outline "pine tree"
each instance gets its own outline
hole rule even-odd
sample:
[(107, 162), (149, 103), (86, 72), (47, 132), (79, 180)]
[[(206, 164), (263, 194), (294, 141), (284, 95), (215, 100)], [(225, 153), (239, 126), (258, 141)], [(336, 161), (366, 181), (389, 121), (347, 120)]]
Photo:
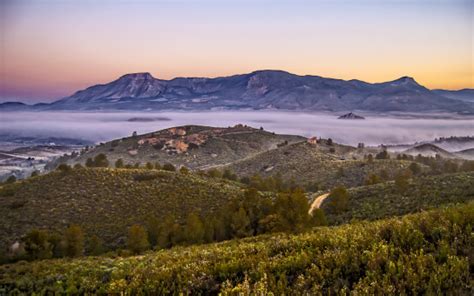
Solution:
[(81, 227), (77, 225), (70, 225), (66, 230), (64, 234), (65, 250), (65, 255), (69, 257), (76, 257), (81, 256), (83, 255), (84, 247), (84, 234)]
[(283, 231), (299, 232), (303, 230), (309, 226), (309, 222), (310, 218), (309, 213), (309, 204), (307, 199), (303, 190), (298, 188), (290, 193), (280, 193), (277, 197), (275, 204), (275, 212), (278, 216), (280, 220), (279, 224)]
[(40, 259), (46, 259), (52, 257), (52, 246), (48, 239), (49, 235), (47, 231), (43, 230), (33, 229), (26, 235), (24, 239), (25, 249), (28, 257), (33, 260)]
[(115, 163), (115, 167), (118, 168), (122, 168), (124, 167), (124, 163), (122, 158), (119, 158)]
[(204, 225), (201, 219), (197, 214), (193, 213), (192, 213), (188, 215), (184, 229), (184, 239), (186, 243), (191, 244), (198, 244), (203, 242), (204, 241), (205, 231)]
[(251, 223), (250, 225), (250, 220), (244, 208), (240, 207), (236, 212), (232, 214), (230, 226), (232, 234), (233, 237), (240, 238), (249, 236), (252, 234)]
[(334, 188), (331, 192), (328, 197), (329, 205), (332, 211), (337, 212), (335, 213), (340, 213), (347, 210), (348, 208), (349, 198), (349, 194), (346, 188), (342, 186), (341, 186)]
[(127, 242), (128, 249), (134, 253), (134, 254), (138, 254), (148, 249), (149, 248), (149, 244), (146, 231), (144, 227), (140, 225), (136, 224), (134, 224), (129, 228)]
[(311, 214), (311, 224), (314, 226), (324, 226), (328, 225), (328, 223), (325, 215), (323, 210), (319, 208), (316, 208), (315, 210), (314, 208)]
[(93, 235), (90, 240), (88, 245), (88, 254), (94, 256), (100, 255), (104, 253), (105, 252), (105, 248), (103, 244), (103, 242), (98, 236), (94, 235)]

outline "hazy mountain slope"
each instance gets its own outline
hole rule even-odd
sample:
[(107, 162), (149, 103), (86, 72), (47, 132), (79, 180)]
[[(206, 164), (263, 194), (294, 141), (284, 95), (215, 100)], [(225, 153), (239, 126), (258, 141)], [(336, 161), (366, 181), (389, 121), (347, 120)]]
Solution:
[(148, 73), (137, 73), (125, 75), (116, 80), (106, 84), (92, 86), (51, 104), (45, 109), (56, 110), (202, 110), (225, 109), (267, 109), (313, 111), (344, 111), (359, 110), (383, 112), (393, 111), (422, 112), (433, 111), (469, 113), (474, 111), (474, 104), (444, 97), (421, 86), (413, 78), (405, 77), (389, 82), (372, 84), (356, 80), (347, 81), (316, 76), (299, 76), (284, 71), (264, 70), (246, 74), (215, 78), (177, 78), (170, 80), (156, 79)]
[(126, 164), (134, 164), (138, 162), (143, 165), (147, 162), (171, 163), (178, 166), (183, 165), (193, 169), (204, 169), (211, 166), (233, 162), (276, 147), (286, 141), (290, 143), (305, 141), (304, 137), (288, 135), (279, 135), (269, 132), (240, 125), (227, 128), (220, 128), (200, 126), (186, 126), (167, 129), (143, 135), (134, 136), (112, 141), (96, 147), (75, 159), (69, 161), (73, 163), (77, 162), (85, 163), (86, 159), (95, 157), (99, 153), (106, 154), (112, 166), (117, 159), (122, 158)]
[(444, 158), (459, 158), (454, 154), (449, 152), (433, 144), (427, 143), (423, 144), (421, 144), (408, 149), (403, 151), (402, 153), (409, 155), (416, 156), (421, 154), (423, 156), (436, 157), (434, 156), (438, 155)]
[(158, 170), (106, 169), (75, 169), (70, 172), (64, 173), (56, 171), (49, 174), (27, 179), (16, 183), (0, 187), (0, 246), (3, 250), (5, 244), (10, 245), (33, 228), (44, 228), (62, 232), (69, 224), (80, 224), (89, 236), (96, 235), (101, 238), (109, 245), (121, 245), (126, 234), (127, 227), (135, 223), (145, 223), (148, 217), (163, 217), (168, 214), (174, 214), (179, 218), (183, 218), (192, 211), (208, 213), (221, 208), (230, 199), (240, 197), (241, 189), (235, 184), (222, 180), (202, 178), (192, 174), (187, 175)]
[(331, 211), (329, 206), (331, 198), (325, 199), (321, 207), (325, 212), (329, 223), (334, 224), (346, 223), (354, 219), (365, 220), (372, 220), (395, 216), (404, 215), (438, 207), (448, 204), (455, 203), (461, 203), (474, 200), (474, 172), (467, 173), (459, 173), (425, 177), (421, 177), (410, 180), (410, 183), (406, 190), (401, 190), (392, 182), (354, 188), (349, 189), (349, 197), (348, 210), (340, 213), (336, 213)]
[(402, 218), (353, 224), (336, 227), (320, 227), (311, 232), (297, 235), (277, 234), (220, 243), (163, 250), (138, 256), (123, 258), (93, 257), (25, 262), (0, 266), (0, 286), (7, 294), (11, 292), (29, 294), (36, 292), (91, 294), (157, 295), (172, 294), (207, 295), (229, 295), (233, 294), (254, 295), (310, 295), (331, 294), (382, 295), (389, 291), (395, 294), (439, 294), (470, 295), (472, 280), (471, 274), (473, 249), (472, 238), (472, 227), (474, 220), (474, 204), (410, 215)]
[(451, 90), (443, 90), (437, 89), (439, 90), (433, 90), (433, 92), (444, 97), (468, 102), (474, 102), (474, 89)]
[(459, 157), (469, 160), (474, 160), (474, 148), (469, 148), (471, 149), (468, 149), (456, 152), (454, 154)]
[[(326, 188), (330, 188), (336, 185), (341, 184), (351, 187), (362, 185), (365, 180), (370, 173), (380, 174), (383, 169), (391, 177), (401, 170), (407, 168), (411, 163), (407, 161), (391, 160), (375, 160), (371, 163), (361, 159), (363, 154), (354, 147), (339, 145), (338, 144), (328, 145), (325, 140), (315, 145), (305, 142), (297, 143), (262, 153), (250, 158), (235, 162), (227, 167), (234, 171), (238, 176), (251, 176), (257, 173), (263, 176), (272, 176), (279, 175), (285, 180), (289, 180), (293, 179), (300, 184), (310, 184), (317, 183)], [(357, 160), (352, 159), (353, 155), (359, 159)], [(332, 149), (336, 150), (333, 152), (329, 151)]]

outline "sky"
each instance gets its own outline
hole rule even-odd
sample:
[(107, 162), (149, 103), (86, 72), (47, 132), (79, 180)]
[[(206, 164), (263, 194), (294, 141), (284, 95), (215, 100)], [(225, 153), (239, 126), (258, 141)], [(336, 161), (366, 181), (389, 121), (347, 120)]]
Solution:
[(286, 0), (176, 0), (158, 1), (146, 0), (0, 0), (0, 101), (47, 102), (70, 95), (76, 91), (95, 84), (109, 82), (127, 73), (149, 72), (155, 77), (165, 79), (177, 77), (214, 77), (245, 73), (263, 69), (279, 69), (302, 75), (309, 74), (342, 79), (358, 79), (370, 82), (391, 81), (402, 76), (410, 76), (429, 88), (461, 89), (474, 87), (474, 0)]

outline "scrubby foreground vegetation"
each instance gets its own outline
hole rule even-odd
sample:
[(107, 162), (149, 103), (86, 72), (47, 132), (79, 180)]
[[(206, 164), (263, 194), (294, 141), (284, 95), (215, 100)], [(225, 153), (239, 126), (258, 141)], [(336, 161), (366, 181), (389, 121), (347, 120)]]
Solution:
[(376, 294), (380, 295), (419, 294), (447, 294), (467, 295), (473, 293), (474, 243), (473, 231), (474, 219), (474, 203), (373, 222), (361, 222), (335, 227), (321, 227), (300, 235), (279, 234), (271, 236), (267, 235), (215, 244), (176, 248), (148, 253), (141, 256), (123, 258), (89, 257), (77, 259), (64, 259), (17, 263), (0, 267), (0, 293), (51, 293), (146, 294), (235, 294), (256, 294), (265, 295), (270, 293), (294, 295), (313, 294)]

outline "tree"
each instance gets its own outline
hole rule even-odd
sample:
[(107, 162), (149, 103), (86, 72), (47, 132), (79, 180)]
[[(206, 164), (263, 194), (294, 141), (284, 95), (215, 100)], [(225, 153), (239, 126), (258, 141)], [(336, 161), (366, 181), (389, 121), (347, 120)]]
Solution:
[(135, 254), (138, 254), (148, 249), (149, 247), (149, 243), (146, 231), (144, 227), (140, 225), (136, 224), (134, 224), (129, 228), (127, 240), (127, 248)]
[(185, 226), (184, 231), (184, 239), (186, 243), (191, 244), (195, 244), (202, 243), (204, 240), (205, 230), (204, 225), (201, 219), (197, 214), (193, 213), (192, 213), (188, 215)]
[(237, 180), (237, 175), (234, 173), (229, 169), (225, 169), (223, 174), (222, 177), (229, 180), (233, 180), (233, 181)]
[(88, 245), (88, 254), (94, 256), (96, 256), (104, 253), (105, 252), (105, 248), (103, 244), (103, 242), (98, 236), (94, 235), (93, 235), (90, 240)]
[(209, 170), (208, 171), (207, 173), (209, 177), (216, 178), (222, 178), (222, 173), (218, 170), (214, 168)]
[(63, 163), (59, 165), (58, 164), (57, 170), (62, 172), (65, 173), (69, 172), (73, 169), (70, 166), (64, 163)]
[(82, 256), (84, 251), (84, 235), (83, 231), (81, 227), (77, 225), (70, 225), (66, 230), (64, 234), (65, 250), (65, 255), (69, 257), (75, 257)]
[(390, 157), (387, 151), (385, 150), (382, 151), (375, 155), (377, 156), (374, 158), (379, 159), (390, 159)]
[(372, 185), (377, 184), (383, 181), (382, 180), (377, 174), (372, 173), (368, 175), (364, 183), (366, 184), (364, 185)]
[(74, 169), (77, 170), (83, 169), (83, 168), (82, 164), (78, 163), (77, 162), (74, 166)]
[(250, 220), (244, 208), (240, 207), (238, 210), (231, 215), (231, 221), (230, 226), (232, 234), (233, 237), (240, 238), (250, 236), (252, 233), (251, 225), (250, 224)]
[(407, 190), (409, 185), (409, 181), (408, 181), (411, 176), (411, 171), (401, 171), (403, 172), (399, 172), (395, 177), (395, 186), (398, 191), (402, 193), (406, 191)]
[(168, 214), (163, 220), (160, 224), (158, 232), (158, 236), (156, 238), (156, 243), (157, 247), (164, 248), (168, 248), (172, 246), (181, 240), (180, 226), (176, 223), (174, 215)]
[(332, 138), (328, 138), (327, 140), (327, 144), (328, 146), (332, 146), (333, 145), (333, 141)]
[(329, 205), (332, 211), (337, 212), (335, 213), (340, 213), (347, 210), (348, 208), (349, 198), (349, 194), (346, 188), (342, 186), (341, 186), (334, 188), (330, 193), (328, 197)]
[(87, 167), (93, 167), (95, 166), (94, 162), (91, 158), (87, 158), (85, 165)]
[(181, 174), (189, 174), (189, 170), (186, 166), (182, 166), (179, 171)]
[(172, 172), (176, 171), (175, 165), (174, 167), (171, 163), (167, 163), (163, 165), (162, 169), (168, 171), (172, 171)]
[(156, 217), (152, 217), (148, 218), (146, 227), (148, 235), (148, 239), (150, 243), (151, 246), (153, 247), (157, 246), (160, 233), (161, 229), (161, 225), (160, 220)]
[(409, 165), (409, 167), (410, 171), (414, 174), (412, 175), (416, 175), (420, 174), (421, 170), (420, 166), (417, 163), (413, 162)]
[(39, 171), (38, 170), (35, 170), (31, 173), (30, 177), (35, 177), (39, 175)]
[(297, 188), (290, 193), (280, 193), (277, 197), (275, 201), (275, 212), (279, 217), (281, 226), (283, 231), (300, 232), (309, 226), (310, 217), (309, 214), (309, 204), (304, 192), (302, 189)]
[(40, 259), (46, 259), (52, 257), (52, 246), (48, 239), (49, 235), (47, 231), (43, 230), (33, 229), (27, 234), (23, 240), (25, 245), (25, 250), (29, 259), (33, 260)]
[(124, 163), (122, 158), (120, 158), (116, 160), (115, 165), (116, 168), (122, 168), (124, 167)]
[(373, 163), (373, 155), (372, 154), (368, 154), (367, 159), (368, 163)]
[(328, 225), (326, 217), (323, 210), (319, 208), (315, 208), (311, 213), (311, 225), (314, 226), (324, 226)]
[(12, 175), (8, 177), (5, 182), (6, 183), (8, 184), (15, 183), (17, 180), (16, 176)]
[(93, 162), (95, 167), (108, 167), (109, 165), (109, 163), (105, 154), (101, 153), (97, 155), (96, 155)]
[(150, 170), (154, 169), (154, 165), (152, 163), (148, 162), (147, 162), (145, 166), (147, 170), (148, 169)]

